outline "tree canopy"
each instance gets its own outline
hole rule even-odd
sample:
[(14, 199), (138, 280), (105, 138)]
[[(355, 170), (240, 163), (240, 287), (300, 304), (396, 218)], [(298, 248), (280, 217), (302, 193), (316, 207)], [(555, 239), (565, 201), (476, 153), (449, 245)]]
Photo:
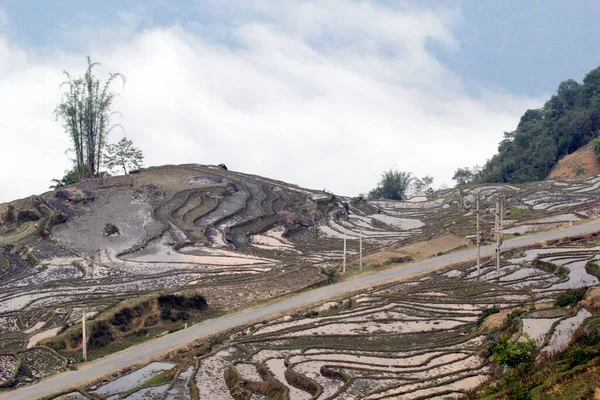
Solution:
[(142, 167), (144, 157), (142, 151), (134, 146), (132, 141), (127, 139), (125, 136), (120, 141), (115, 144), (108, 144), (105, 156), (105, 164), (108, 169), (111, 170), (118, 168), (123, 170), (124, 174), (128, 174), (128, 170), (140, 168)]
[(545, 179), (559, 159), (585, 145), (600, 134), (600, 66), (587, 74), (581, 84), (571, 79), (562, 82), (553, 96), (541, 108), (526, 110), (514, 132), (505, 132), (503, 140), (499, 144), (498, 153), (489, 160), (475, 180), (479, 182), (499, 182), (520, 183)]
[(377, 186), (368, 193), (368, 199), (379, 199), (381, 198), (393, 200), (403, 200), (410, 196), (419, 195), (430, 194), (434, 191), (431, 187), (433, 181), (433, 177), (427, 176), (420, 178), (415, 177), (411, 172), (398, 171), (395, 167), (382, 173), (381, 178)]
[(114, 113), (112, 106), (115, 95), (111, 90), (112, 83), (118, 78), (125, 84), (125, 77), (119, 73), (110, 73), (108, 79), (103, 83), (94, 75), (93, 70), (100, 63), (92, 62), (88, 55), (87, 62), (87, 70), (83, 77), (76, 77), (65, 71), (67, 79), (61, 86), (63, 90), (61, 101), (55, 109), (56, 118), (62, 120), (65, 131), (70, 135), (75, 155), (74, 163), (77, 177), (94, 177), (99, 175), (108, 133), (117, 125), (111, 125), (111, 118)]
[(371, 199), (377, 199), (382, 198), (394, 200), (404, 200), (408, 190), (414, 178), (410, 172), (399, 171), (396, 169), (391, 169), (382, 173), (381, 179), (376, 187), (369, 192), (368, 197)]

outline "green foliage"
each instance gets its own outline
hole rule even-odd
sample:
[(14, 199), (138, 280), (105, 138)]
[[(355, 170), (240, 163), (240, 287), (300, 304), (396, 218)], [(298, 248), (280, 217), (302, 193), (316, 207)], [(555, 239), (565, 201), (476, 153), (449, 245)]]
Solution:
[(39, 221), (40, 217), (40, 216), (34, 212), (29, 210), (19, 211), (17, 218), (19, 222)]
[(566, 354), (567, 364), (567, 368), (571, 369), (577, 366), (585, 364), (590, 361), (593, 357), (593, 353), (589, 350), (577, 345), (575, 345), (568, 350)]
[(128, 174), (128, 170), (142, 168), (144, 157), (142, 151), (134, 146), (132, 141), (128, 139), (124, 136), (117, 144), (108, 144), (105, 156), (105, 164), (108, 169), (111, 170), (118, 168), (123, 170), (124, 174)]
[(481, 167), (477, 166), (469, 167), (458, 168), (451, 179), (456, 181), (458, 186), (463, 186), (475, 182), (479, 176), (481, 172)]
[(391, 169), (382, 173), (380, 182), (378, 183), (377, 187), (370, 191), (368, 195), (369, 199), (377, 199), (382, 198), (394, 200), (404, 200), (406, 196), (407, 192), (413, 181), (415, 179), (410, 172), (399, 171), (396, 169)]
[(485, 320), (485, 319), (491, 315), (498, 313), (501, 311), (499, 307), (495, 306), (494, 307), (487, 309), (484, 310), (478, 318), (477, 323), (478, 326), (481, 326)]
[(412, 194), (416, 196), (423, 195), (429, 195), (433, 194), (433, 189), (431, 186), (433, 183), (434, 178), (428, 175), (421, 178), (415, 178), (412, 183)]
[(118, 326), (128, 326), (135, 317), (137, 316), (131, 308), (126, 307), (115, 313), (111, 321), (111, 324)]
[(583, 288), (571, 289), (561, 294), (558, 298), (555, 306), (561, 307), (565, 307), (571, 305), (576, 304), (583, 299), (587, 291), (587, 287), (581, 287)]
[(499, 144), (498, 153), (488, 160), (477, 180), (479, 182), (499, 182), (520, 183), (545, 179), (560, 158), (575, 151), (597, 137), (600, 132), (600, 66), (588, 73), (581, 84), (571, 79), (561, 83), (556, 93), (540, 109), (526, 110), (514, 132), (505, 132), (504, 138)]
[(595, 276), (600, 279), (600, 265), (593, 261), (589, 261), (585, 266), (585, 270), (590, 274)]
[(321, 267), (320, 273), (326, 277), (328, 285), (334, 283), (337, 279), (337, 273), (336, 269), (332, 268), (329, 268)]
[(600, 157), (600, 139), (598, 138), (594, 139), (593, 140), (593, 149), (595, 154), (599, 159)]
[(162, 309), (170, 309), (172, 308), (178, 310), (190, 310), (188, 309), (201, 310), (207, 308), (207, 303), (203, 296), (199, 295), (194, 295), (188, 298), (188, 297), (180, 295), (162, 295), (158, 297), (159, 307)]
[(587, 170), (583, 167), (581, 166), (577, 166), (574, 171), (577, 177), (581, 176), (585, 174), (586, 174)]
[(537, 347), (534, 340), (525, 334), (521, 339), (515, 340), (510, 340), (504, 336), (493, 348), (492, 351), (494, 358), (499, 364), (511, 367), (517, 367), (532, 363), (535, 359), (537, 352)]
[(44, 217), (37, 227), (37, 234), (43, 237), (47, 235), (50, 231), (53, 226), (67, 222), (67, 218), (63, 213), (58, 212), (48, 216)]
[(73, 168), (65, 171), (64, 176), (60, 179), (52, 179), (52, 185), (48, 188), (53, 189), (59, 189), (64, 187), (78, 182), (85, 176), (87, 169), (85, 166), (78, 168), (77, 166), (73, 166)]
[(4, 223), (8, 225), (14, 223), (16, 220), (14, 208), (15, 207), (9, 204), (6, 212), (3, 219), (4, 219)]
[(124, 75), (117, 73), (110, 73), (108, 79), (103, 83), (94, 75), (93, 70), (100, 63), (93, 63), (88, 55), (86, 74), (82, 77), (75, 77), (65, 71), (67, 80), (60, 87), (64, 89), (61, 101), (55, 110), (56, 120), (61, 119), (65, 130), (70, 136), (75, 156), (74, 164), (79, 176), (90, 177), (98, 176), (100, 172), (100, 167), (108, 133), (117, 125), (112, 126), (110, 121), (113, 114), (112, 107), (115, 94), (110, 90), (111, 85), (115, 79), (121, 79), (124, 85), (125, 81)]
[(93, 324), (92, 332), (88, 341), (88, 348), (92, 349), (104, 347), (113, 342), (115, 338), (110, 329), (110, 325), (105, 321), (98, 321), (94, 326)]

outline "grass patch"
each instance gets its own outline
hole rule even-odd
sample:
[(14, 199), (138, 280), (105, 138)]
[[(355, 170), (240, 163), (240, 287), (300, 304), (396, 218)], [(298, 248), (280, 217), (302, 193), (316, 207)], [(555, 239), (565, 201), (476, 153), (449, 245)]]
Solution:
[(10, 264), (8, 260), (0, 256), (0, 270), (5, 271), (10, 267)]
[(583, 299), (587, 291), (586, 287), (575, 289), (571, 289), (561, 294), (556, 301), (555, 306), (562, 307), (566, 307), (577, 303)]
[(523, 216), (528, 214), (529, 213), (527, 209), (525, 209), (514, 207), (512, 207), (508, 210), (510, 210), (510, 216), (513, 217)]
[(598, 277), (596, 278), (600, 279), (600, 265), (593, 261), (589, 261), (585, 266), (586, 272), (587, 272), (592, 275)]

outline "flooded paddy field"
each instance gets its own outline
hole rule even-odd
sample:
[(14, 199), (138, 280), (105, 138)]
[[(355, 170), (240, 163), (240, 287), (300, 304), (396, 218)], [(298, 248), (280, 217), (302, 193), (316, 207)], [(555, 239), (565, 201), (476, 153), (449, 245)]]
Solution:
[[(582, 288), (581, 273), (576, 269), (568, 270), (573, 261), (583, 258), (593, 261), (600, 250), (597, 236), (577, 240), (569, 244), (511, 251), (503, 254), (501, 267), (497, 277), (494, 260), (484, 260), (479, 277), (473, 262), (467, 262), (400, 282), (383, 285), (289, 315), (240, 327), (201, 354), (192, 352), (168, 356), (163, 362), (173, 364), (180, 375), (153, 387), (163, 394), (181, 384), (182, 375), (198, 399), (265, 398), (313, 399), (412, 399), (464, 397), (493, 375), (496, 367), (490, 356), (490, 347), (499, 333), (508, 329), (514, 337), (527, 334), (536, 341), (542, 353), (559, 351), (564, 348), (577, 328), (593, 314), (584, 307), (555, 307), (556, 297), (565, 291), (564, 283), (573, 281), (568, 287)], [(540, 261), (560, 258), (566, 269), (549, 272), (539, 266)], [(137, 380), (139, 396), (129, 392), (122, 399), (138, 398), (147, 388), (141, 380)], [(135, 372), (125, 376), (129, 381)]]
[[(568, 225), (600, 216), (597, 181), (531, 183), (522, 186), (488, 185), (464, 189), (449, 189), (407, 201), (368, 200), (345, 197), (210, 166), (186, 165), (149, 168), (135, 175), (78, 183), (78, 188), (90, 197), (80, 203), (54, 191), (14, 202), (16, 208), (36, 210), (41, 216), (64, 215), (66, 222), (51, 227), (48, 238), (37, 235), (35, 222), (16, 227), (0, 225), (0, 356), (7, 354), (0, 376), (11, 376), (12, 360), (27, 360), (27, 350), (44, 349), (52, 373), (80, 360), (73, 358), (81, 342), (63, 353), (41, 347), (54, 336), (80, 323), (84, 308), (91, 323), (108, 316), (102, 313), (120, 304), (165, 293), (202, 294), (213, 312), (228, 312), (327, 283), (321, 268), (341, 270), (343, 241), (346, 237), (350, 269), (357, 271), (359, 237), (363, 238), (366, 271), (396, 266), (473, 245), (475, 200), (480, 197), (485, 240), (490, 241), (496, 195), (503, 197), (506, 225), (516, 235)], [(519, 304), (554, 298), (559, 291), (598, 284), (598, 279), (585, 268), (588, 262), (598, 259), (599, 246), (531, 249), (504, 260), (499, 278), (492, 265), (484, 265), (479, 281), (473, 265), (382, 289), (307, 311), (307, 317), (296, 316), (249, 328), (231, 339), (241, 351), (221, 353), (212, 371), (220, 380), (226, 372), (245, 381), (256, 382), (259, 376), (302, 398), (311, 396), (349, 398), (394, 398), (410, 391), (430, 397), (437, 393), (463, 393), (488, 373), (484, 360), (477, 359), (480, 338), (473, 334), (479, 314), (494, 305), (506, 310)], [(157, 398), (175, 389), (184, 394), (190, 385), (197, 385), (201, 393), (225, 389), (207, 386), (202, 363), (185, 366), (171, 382), (171, 386), (135, 395)], [(436, 349), (420, 346), (390, 345), (391, 337), (437, 338), (448, 345)], [(540, 263), (554, 263), (570, 272), (559, 274), (540, 268)], [(38, 372), (21, 377), (20, 384), (27, 384), (47, 372)], [(108, 235), (103, 231), (109, 222), (120, 232)], [(551, 338), (528, 324), (533, 336)], [(269, 351), (272, 356), (259, 360), (253, 357)], [(253, 389), (252, 397), (264, 396)]]

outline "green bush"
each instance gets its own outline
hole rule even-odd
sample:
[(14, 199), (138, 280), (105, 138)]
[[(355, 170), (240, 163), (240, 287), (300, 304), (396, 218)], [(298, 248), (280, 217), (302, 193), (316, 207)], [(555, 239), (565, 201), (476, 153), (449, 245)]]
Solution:
[(19, 211), (17, 218), (19, 222), (39, 221), (40, 217), (40, 216), (34, 212), (29, 210)]
[(326, 268), (322, 267), (320, 271), (320, 273), (326, 277), (328, 285), (334, 283), (337, 279), (337, 271), (333, 268)]
[(585, 364), (590, 361), (593, 357), (593, 355), (590, 351), (585, 349), (577, 345), (570, 348), (567, 354), (567, 358), (568, 368), (571, 369), (576, 366)]
[(576, 289), (571, 289), (561, 294), (558, 298), (555, 306), (561, 307), (565, 307), (571, 305), (576, 304), (583, 299), (587, 291), (587, 287), (584, 287)]
[(187, 300), (185, 296), (179, 295), (160, 295), (158, 298), (159, 307), (162, 309), (174, 309), (181, 310), (187, 308)]
[(132, 309), (128, 308), (124, 308), (117, 313), (116, 312), (111, 321), (111, 325), (112, 324), (116, 326), (128, 326), (131, 322), (136, 316), (132, 310)]
[(493, 347), (492, 352), (496, 361), (500, 364), (509, 366), (510, 367), (518, 367), (523, 365), (532, 363), (535, 359), (537, 352), (537, 347), (534, 340), (533, 340), (526, 334), (520, 339), (511, 341), (504, 337)]
[(115, 339), (110, 329), (110, 325), (105, 321), (100, 321), (94, 325), (88, 343), (88, 347), (91, 349), (104, 347), (112, 343)]
[(597, 139), (593, 139), (593, 148), (594, 152), (597, 157), (600, 157), (600, 139), (596, 138)]
[(10, 224), (14, 223), (16, 219), (14, 211), (14, 206), (10, 205), (8, 205), (7, 210), (4, 216), (4, 223), (6, 224)]
[(600, 265), (593, 261), (589, 261), (586, 265), (585, 268), (588, 273), (595, 276), (600, 279)]

